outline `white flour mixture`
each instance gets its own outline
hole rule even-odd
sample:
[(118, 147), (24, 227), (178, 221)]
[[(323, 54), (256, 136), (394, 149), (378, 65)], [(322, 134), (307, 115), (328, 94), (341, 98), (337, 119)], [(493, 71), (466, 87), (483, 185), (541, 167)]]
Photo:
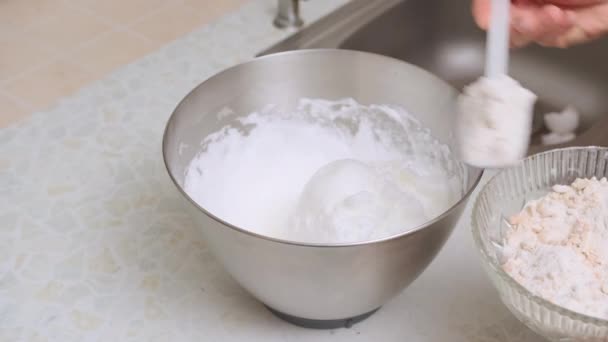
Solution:
[(203, 140), (203, 151), (193, 159), (187, 171), (184, 186), (185, 190), (194, 200), (211, 213), (232, 224), (267, 236), (295, 241), (319, 243), (350, 243), (385, 237), (411, 229), (442, 213), (458, 200), (462, 192), (462, 167), (453, 160), (448, 148), (437, 141), (401, 108), (380, 105), (363, 106), (350, 99), (337, 101), (313, 100), (302, 99), (296, 111), (285, 114), (272, 106), (239, 119)]
[(533, 293), (559, 305), (584, 314), (608, 320), (608, 181), (604, 178), (600, 180), (594, 179), (578, 179), (570, 186), (558, 185), (554, 187), (552, 192), (542, 198), (528, 203), (522, 211), (510, 219), (511, 226), (506, 234), (504, 254), (506, 261), (503, 266), (505, 271), (521, 284)]

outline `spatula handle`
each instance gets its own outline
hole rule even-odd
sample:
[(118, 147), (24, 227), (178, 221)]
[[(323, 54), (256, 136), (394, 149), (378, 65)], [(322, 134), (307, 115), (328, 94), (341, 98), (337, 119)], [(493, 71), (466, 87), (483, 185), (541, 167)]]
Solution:
[(510, 0), (491, 0), (491, 16), (490, 25), (487, 37), (486, 52), (486, 59), (485, 72), (487, 77), (492, 78), (501, 75), (506, 75), (508, 71), (509, 43), (510, 17)]

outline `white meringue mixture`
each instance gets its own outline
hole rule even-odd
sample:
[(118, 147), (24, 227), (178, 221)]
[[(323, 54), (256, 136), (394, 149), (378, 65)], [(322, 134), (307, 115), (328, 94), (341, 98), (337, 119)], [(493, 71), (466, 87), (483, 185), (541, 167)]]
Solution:
[(568, 142), (576, 138), (576, 131), (579, 125), (580, 115), (576, 108), (568, 106), (561, 112), (556, 112), (546, 113), (543, 118), (545, 126), (550, 132), (541, 136), (542, 145), (554, 145)]
[(474, 166), (484, 168), (498, 168), (512, 165), (522, 159), (526, 154), (530, 139), (534, 104), (537, 98), (532, 92), (524, 88), (515, 80), (504, 75), (499, 77), (489, 78), (483, 77), (465, 88), (463, 93), (459, 98), (459, 108), (456, 129), (462, 159), (467, 163)]
[(382, 105), (363, 106), (351, 99), (335, 101), (302, 99), (295, 111), (284, 112), (272, 106), (238, 119), (232, 124), (209, 136), (202, 143), (202, 152), (192, 160), (186, 173), (184, 189), (197, 203), (214, 215), (234, 225), (266, 236), (300, 242), (317, 243), (354, 243), (389, 237), (410, 230), (443, 213), (460, 198), (463, 191), (463, 166), (455, 161), (447, 146), (439, 142), (402, 108)]

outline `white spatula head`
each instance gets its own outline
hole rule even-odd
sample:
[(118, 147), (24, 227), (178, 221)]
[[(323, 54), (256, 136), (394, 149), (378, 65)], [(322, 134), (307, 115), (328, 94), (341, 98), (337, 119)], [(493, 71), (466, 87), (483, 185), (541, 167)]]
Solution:
[(486, 168), (498, 168), (513, 165), (526, 155), (531, 133), (533, 107), (536, 100), (536, 95), (524, 88), (515, 80), (508, 76), (509, 39), (510, 21), (510, 9), (511, 5), (509, 0), (491, 0), (491, 14), (489, 31), (487, 35), (485, 76), (465, 88), (458, 101), (459, 110), (456, 125), (456, 135), (459, 142), (460, 155), (463, 161), (471, 165)]

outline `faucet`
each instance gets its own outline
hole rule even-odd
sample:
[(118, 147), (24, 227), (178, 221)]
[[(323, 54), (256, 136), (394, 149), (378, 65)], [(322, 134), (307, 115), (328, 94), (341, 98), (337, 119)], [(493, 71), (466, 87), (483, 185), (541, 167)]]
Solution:
[(300, 16), (300, 0), (278, 0), (278, 9), (277, 14), (274, 20), (274, 25), (279, 28), (295, 27), (299, 27), (303, 25), (303, 21)]

